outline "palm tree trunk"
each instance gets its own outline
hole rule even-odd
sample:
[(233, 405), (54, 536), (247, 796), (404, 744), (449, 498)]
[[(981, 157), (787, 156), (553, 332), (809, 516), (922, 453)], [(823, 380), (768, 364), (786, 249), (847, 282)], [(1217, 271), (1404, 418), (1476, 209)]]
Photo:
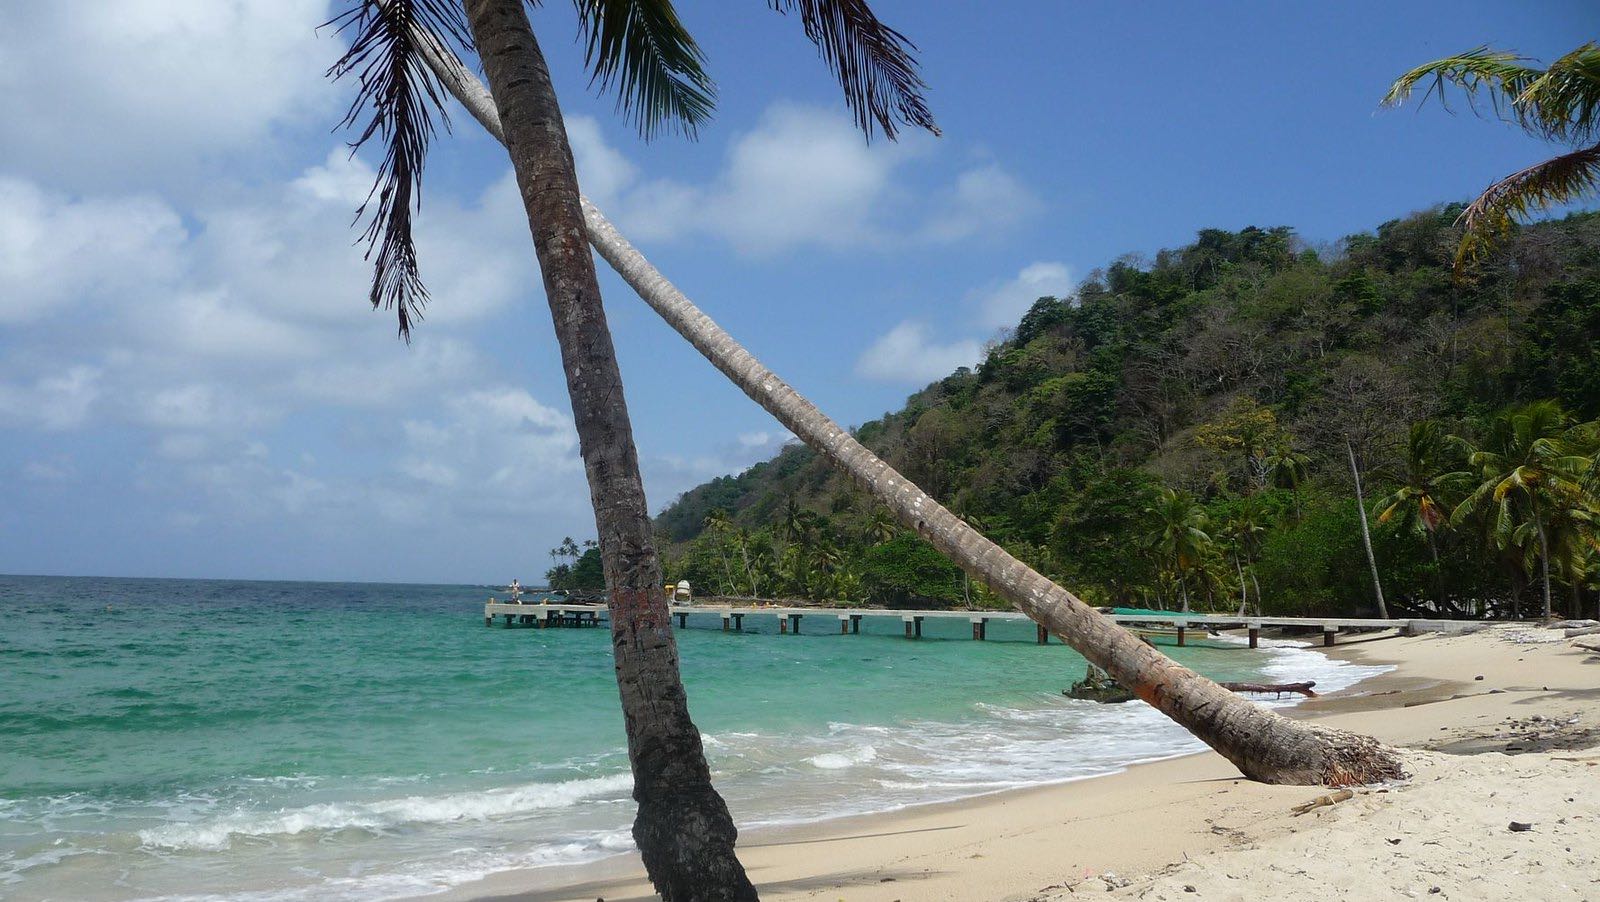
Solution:
[(1540, 555), (1542, 574), (1542, 619), (1547, 622), (1552, 619), (1553, 614), (1550, 567), (1550, 558), (1545, 526), (1541, 521), (1538, 525), (1537, 531), (1540, 547)]
[[(598, 252), (652, 308), (749, 396), (864, 489), (883, 502), (895, 516), (963, 568), (1151, 704), (1225, 756), (1248, 777), (1267, 783), (1343, 785), (1398, 778), (1404, 771), (1396, 754), (1369, 737), (1288, 719), (1236, 695), (1169, 659), (981, 535), (872, 453), (759, 361), (692, 303), (621, 236), (601, 212), (585, 199), (582, 207), (590, 241)], [(435, 66), (445, 83), (494, 134), (500, 133), (493, 107), (472, 101), (483, 94), (463, 67), (442, 62)]]
[(585, 232), (574, 165), (557, 98), (521, 0), (466, 0), (469, 23), (485, 69), (527, 215), (561, 354), (595, 513), (607, 585), (615, 663), (638, 805), (633, 834), (653, 883), (665, 900), (753, 900), (758, 897), (734, 853), (736, 830), (725, 803), (712, 787), (699, 732), (691, 720), (677, 664), (678, 658), (622, 386)]
[(1248, 603), (1248, 598), (1247, 585), (1239, 556), (1236, 552), (1235, 557), (1236, 568), (1241, 586), (1241, 602), (1238, 613), (1239, 618), (1245, 616)]
[(1352, 444), (1347, 437), (1346, 444), (1354, 482), (1362, 540), (1370, 571), (1378, 610), (1380, 618), (1387, 619), (1389, 616), (1372, 545), (1363, 494), (1361, 478)]

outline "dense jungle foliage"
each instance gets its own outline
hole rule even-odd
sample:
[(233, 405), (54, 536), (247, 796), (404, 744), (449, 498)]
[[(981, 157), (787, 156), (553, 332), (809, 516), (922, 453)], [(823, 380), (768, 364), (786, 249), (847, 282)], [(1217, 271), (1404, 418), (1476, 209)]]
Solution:
[[(1201, 231), (1194, 243), (1144, 260), (1128, 256), (1091, 275), (1070, 298), (1041, 298), (973, 371), (964, 368), (910, 396), (904, 407), (854, 430), (864, 444), (1010, 551), (1092, 603), (1319, 614), (1368, 614), (1378, 607), (1352, 476), (1359, 474), (1376, 566), (1390, 612), (1477, 616), (1539, 613), (1547, 590), (1557, 611), (1586, 612), (1597, 597), (1600, 563), (1595, 541), (1597, 416), (1600, 412), (1600, 214), (1586, 213), (1529, 226), (1458, 278), (1452, 274), (1459, 207), (1448, 206), (1398, 219), (1324, 249), (1309, 248), (1288, 228)], [(671, 579), (689, 578), (699, 592), (829, 600), (849, 604), (987, 606), (999, 602), (800, 444), (790, 444), (773, 459), (686, 492), (658, 517)]]

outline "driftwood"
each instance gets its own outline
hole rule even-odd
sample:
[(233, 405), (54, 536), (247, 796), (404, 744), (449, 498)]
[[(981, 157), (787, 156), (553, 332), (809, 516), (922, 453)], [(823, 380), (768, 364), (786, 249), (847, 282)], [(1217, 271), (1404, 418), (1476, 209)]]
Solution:
[(1353, 798), (1354, 794), (1351, 789), (1344, 789), (1336, 792), (1320, 796), (1308, 802), (1293, 807), (1294, 816), (1299, 816), (1307, 813), (1319, 807), (1329, 806)]
[[(1084, 679), (1076, 682), (1066, 690), (1062, 694), (1072, 698), (1110, 704), (1134, 700), (1136, 696), (1112, 679), (1103, 671), (1090, 664)], [(1316, 697), (1314, 690), (1315, 680), (1290, 683), (1269, 683), (1223, 682), (1218, 684), (1223, 688), (1234, 692), (1249, 693), (1299, 694), (1309, 697)]]
[(1290, 683), (1259, 683), (1237, 682), (1219, 682), (1220, 686), (1231, 691), (1245, 693), (1301, 694), (1307, 697), (1318, 697), (1313, 690), (1316, 681), (1305, 681)]

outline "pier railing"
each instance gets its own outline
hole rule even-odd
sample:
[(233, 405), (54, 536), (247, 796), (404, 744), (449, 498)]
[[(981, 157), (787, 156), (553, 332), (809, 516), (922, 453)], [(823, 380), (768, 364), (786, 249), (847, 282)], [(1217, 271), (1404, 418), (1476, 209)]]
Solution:
[[(690, 615), (720, 615), (722, 631), (743, 632), (746, 618), (775, 620), (780, 634), (801, 634), (804, 623), (837, 623), (838, 634), (859, 634), (863, 618), (900, 618), (906, 638), (921, 638), (925, 620), (967, 620), (971, 623), (973, 640), (986, 640), (990, 621), (1027, 621), (1027, 615), (1012, 611), (941, 610), (908, 610), (877, 608), (757, 607), (687, 604), (674, 604), (669, 607), (680, 629), (687, 628)], [(1242, 616), (1175, 612), (1162, 615), (1103, 614), (1108, 618), (1126, 626), (1172, 630), (1179, 645), (1184, 645), (1190, 630), (1246, 629), (1250, 648), (1258, 647), (1259, 631), (1265, 627), (1289, 627), (1322, 632), (1324, 645), (1333, 646), (1338, 632), (1349, 630), (1400, 629), (1409, 632), (1429, 631), (1434, 621), (1396, 620), (1370, 618), (1325, 618)], [(502, 619), (507, 627), (599, 626), (608, 611), (604, 604), (519, 604), (491, 601), (485, 605), (484, 618), (487, 627)], [(1050, 640), (1043, 626), (1036, 625), (1035, 639), (1041, 645)]]

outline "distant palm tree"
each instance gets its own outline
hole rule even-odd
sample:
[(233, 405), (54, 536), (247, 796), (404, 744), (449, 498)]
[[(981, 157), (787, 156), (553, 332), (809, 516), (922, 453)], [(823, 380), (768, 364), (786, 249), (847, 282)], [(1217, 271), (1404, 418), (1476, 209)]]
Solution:
[(1526, 65), (1527, 58), (1483, 46), (1417, 67), (1394, 81), (1382, 103), (1396, 107), (1405, 101), (1419, 83), (1430, 83), (1424, 98), (1436, 94), (1443, 104), (1446, 85), (1453, 84), (1465, 93), (1469, 103), (1475, 103), (1481, 93), (1486, 94), (1495, 113), (1539, 137), (1569, 146), (1572, 150), (1513, 173), (1491, 184), (1462, 213), (1459, 222), (1465, 230), (1457, 252), (1457, 270), (1509, 233), (1514, 222), (1536, 212), (1594, 195), (1600, 187), (1600, 54), (1600, 47), (1591, 42), (1581, 46), (1542, 69)]
[(1207, 531), (1207, 513), (1188, 492), (1164, 488), (1156, 503), (1145, 512), (1149, 515), (1152, 532), (1152, 544), (1171, 569), (1179, 587), (1183, 612), (1188, 613), (1191, 607), (1187, 586), (1189, 572), (1201, 566), (1212, 544), (1212, 537)]
[(880, 507), (876, 507), (870, 514), (863, 529), (863, 540), (872, 546), (883, 544), (895, 538), (899, 533), (900, 528), (898, 523), (890, 512)]
[[(878, 457), (760, 361), (700, 309), (638, 251), (591, 202), (582, 201), (590, 243), (652, 309), (753, 400), (853, 482), (891, 510), (900, 524), (923, 538), (999, 595), (1231, 761), (1248, 777), (1266, 782), (1341, 785), (1395, 778), (1403, 772), (1398, 756), (1371, 738), (1290, 720), (1236, 695), (1164, 656), (1004, 549), (970, 527)], [(451, 92), (493, 136), (502, 137), (503, 130), (487, 90), (456, 60), (423, 47), (423, 55)]]
[[(700, 737), (688, 713), (666, 599), (619, 370), (599, 291), (570, 145), (549, 70), (521, 0), (464, 0), (464, 12), (455, 0), (355, 0), (335, 21), (353, 33), (350, 48), (330, 72), (357, 75), (361, 89), (344, 122), (362, 127), (357, 146), (377, 136), (388, 145), (370, 199), (373, 215), (364, 234), (376, 256), (370, 302), (397, 311), (400, 334), (408, 338), (426, 300), (411, 228), (441, 85), (465, 72), (450, 46), (475, 47), (487, 78), (490, 103), (475, 113), (506, 145), (522, 198), (559, 344), (582, 456), (593, 499), (610, 605), (614, 653), (638, 808), (633, 834), (652, 882), (664, 899), (756, 899), (756, 893), (734, 853), (736, 831), (723, 799), (712, 787)], [(690, 136), (710, 116), (715, 94), (700, 51), (668, 0), (575, 0), (593, 83), (617, 89), (618, 107), (648, 137), (664, 127), (679, 127)], [(864, 0), (773, 0), (778, 12), (798, 11), (800, 22), (843, 87), (847, 104), (868, 136), (876, 127), (893, 139), (899, 123), (935, 130), (908, 40), (878, 20)]]
[(1247, 568), (1250, 582), (1256, 586), (1258, 612), (1261, 604), (1260, 588), (1254, 574), (1253, 566), (1254, 558), (1260, 547), (1261, 539), (1268, 532), (1269, 519), (1266, 509), (1255, 494), (1241, 499), (1233, 511), (1223, 522), (1219, 531), (1220, 537), (1226, 540), (1233, 557), (1240, 588), (1240, 604), (1238, 615), (1242, 617), (1247, 613), (1248, 597), (1246, 578)]
[(1548, 620), (1552, 615), (1550, 527), (1562, 508), (1583, 506), (1587, 495), (1581, 481), (1590, 463), (1582, 443), (1591, 433), (1583, 427), (1572, 427), (1568, 414), (1555, 401), (1539, 401), (1503, 412), (1491, 422), (1482, 446), (1470, 453), (1468, 461), (1479, 473), (1480, 484), (1457, 506), (1450, 519), (1456, 524), (1480, 515), (1490, 541), (1502, 551), (1512, 547), (1532, 547), (1541, 567), (1543, 617)]
[(1299, 489), (1306, 480), (1309, 472), (1310, 458), (1305, 454), (1295, 449), (1287, 439), (1283, 439), (1267, 452), (1262, 463), (1266, 471), (1267, 478), (1274, 487), (1289, 490), (1296, 520), (1298, 520), (1300, 513)]
[(1408, 431), (1403, 472), (1390, 475), (1398, 484), (1394, 491), (1374, 502), (1378, 522), (1395, 526), (1420, 538), (1426, 543), (1435, 571), (1435, 595), (1438, 602), (1443, 603), (1437, 531), (1449, 522), (1449, 498), (1458, 497), (1471, 488), (1472, 474), (1457, 468), (1462, 456), (1460, 443), (1452, 439), (1436, 420), (1414, 422)]

